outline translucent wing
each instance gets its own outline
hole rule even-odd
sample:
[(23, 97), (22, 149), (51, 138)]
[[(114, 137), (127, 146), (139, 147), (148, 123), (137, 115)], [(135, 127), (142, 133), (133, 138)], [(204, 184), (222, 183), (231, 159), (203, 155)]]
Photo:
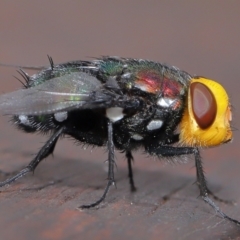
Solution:
[(31, 88), (18, 90), (14, 92), (8, 93), (0, 96), (0, 111), (5, 114), (18, 115), (24, 114), (25, 115), (30, 115), (49, 114), (61, 111), (74, 109), (81, 108), (81, 109), (97, 107), (97, 103), (109, 101), (109, 96), (100, 91), (102, 85), (100, 81), (96, 78), (86, 73), (82, 72), (74, 72), (63, 76), (51, 79), (37, 86)]

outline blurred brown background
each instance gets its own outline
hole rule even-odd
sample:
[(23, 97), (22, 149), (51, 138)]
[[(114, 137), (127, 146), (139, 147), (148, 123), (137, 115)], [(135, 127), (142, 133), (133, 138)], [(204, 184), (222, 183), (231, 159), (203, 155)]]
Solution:
[[(240, 121), (239, 89), (240, 85), (240, 2), (219, 0), (211, 1), (124, 1), (63, 1), (57, 0), (26, 1), (0, 1), (0, 62), (8, 64), (39, 66), (48, 65), (47, 54), (53, 57), (55, 63), (106, 55), (149, 59), (174, 65), (192, 74), (202, 75), (217, 80), (224, 85), (230, 96), (233, 107), (233, 129), (239, 129)], [(0, 239), (116, 239), (235, 239), (240, 238), (240, 228), (222, 219), (200, 199), (196, 199), (199, 194), (197, 186), (193, 184), (195, 180), (195, 171), (193, 158), (186, 164), (172, 166), (156, 159), (150, 158), (140, 152), (135, 153), (134, 172), (138, 191), (133, 195), (129, 191), (126, 162), (121, 154), (117, 155), (118, 169), (116, 173), (117, 189), (112, 188), (106, 200), (99, 209), (80, 211), (76, 210), (76, 206), (94, 201), (101, 195), (105, 185), (106, 172), (104, 162), (107, 157), (105, 149), (87, 149), (74, 145), (74, 141), (68, 139), (59, 141), (53, 158), (50, 157), (39, 166), (34, 175), (27, 176), (0, 193)], [(234, 206), (217, 203), (225, 213), (240, 220), (240, 154), (239, 131), (234, 131), (234, 141), (227, 145), (202, 151), (205, 170), (210, 187), (219, 197), (235, 200), (238, 205)], [(18, 131), (8, 123), (8, 117), (0, 117), (0, 170), (12, 173), (27, 164), (46, 140), (45, 136), (28, 135)], [(12, 75), (18, 76), (15, 68), (0, 67), (0, 94), (17, 89), (22, 86)], [(7, 177), (1, 174), (2, 181)]]

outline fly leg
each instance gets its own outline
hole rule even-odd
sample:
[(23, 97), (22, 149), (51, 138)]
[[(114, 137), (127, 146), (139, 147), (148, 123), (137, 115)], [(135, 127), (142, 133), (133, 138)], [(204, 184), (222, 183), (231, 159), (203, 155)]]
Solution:
[(196, 148), (194, 152), (195, 158), (195, 162), (197, 174), (197, 183), (199, 187), (200, 190), (200, 194), (204, 201), (214, 208), (214, 209), (221, 217), (226, 219), (238, 225), (240, 225), (240, 222), (228, 216), (220, 210), (220, 209), (208, 196), (209, 191), (207, 187), (206, 181), (203, 170), (201, 158), (199, 152), (200, 151)]
[[(208, 194), (212, 196), (214, 200), (225, 203), (226, 204), (233, 204), (234, 202), (230, 200), (226, 200), (222, 199), (217, 196), (207, 187), (207, 190)], [(177, 134), (173, 135), (168, 141), (168, 145), (169, 144), (177, 143), (179, 140), (179, 134)]]
[(40, 150), (34, 159), (24, 168), (18, 173), (14, 176), (2, 182), (0, 182), (0, 187), (2, 187), (8, 185), (12, 183), (18, 179), (30, 172), (34, 172), (34, 171), (38, 165), (41, 161), (52, 153), (53, 153), (54, 149), (58, 139), (60, 136), (64, 131), (64, 127), (62, 127), (51, 136), (51, 137)]
[(182, 155), (187, 154), (194, 154), (197, 176), (197, 184), (200, 190), (200, 195), (204, 201), (210, 205), (221, 217), (230, 221), (240, 226), (240, 222), (230, 217), (221, 211), (221, 209), (210, 199), (208, 195), (212, 193), (208, 189), (207, 185), (203, 170), (202, 163), (200, 155), (199, 150), (198, 148), (184, 147), (161, 146), (161, 145), (156, 147), (151, 146), (147, 146), (146, 149), (147, 152), (153, 155), (156, 155), (162, 157), (170, 157)]
[(211, 195), (213, 199), (219, 202), (226, 203), (224, 204), (229, 204), (233, 205), (234, 203), (234, 201), (230, 200), (226, 200), (221, 198), (217, 196), (210, 190), (209, 189), (207, 186), (207, 191), (209, 195)]
[(130, 188), (132, 192), (136, 191), (136, 187), (135, 187), (133, 175), (132, 165), (133, 159), (134, 161), (131, 151), (126, 151), (126, 156), (128, 163), (128, 173)]
[(170, 146), (161, 145), (157, 146), (146, 146), (146, 152), (147, 152), (152, 155), (155, 155), (161, 157), (172, 157), (182, 155), (190, 154), (194, 154), (194, 150), (196, 149), (189, 147), (176, 147)]
[(91, 204), (83, 205), (78, 208), (82, 209), (85, 209), (94, 207), (100, 204), (105, 198), (111, 186), (115, 184), (114, 175), (114, 167), (115, 163), (114, 158), (114, 148), (113, 137), (113, 133), (112, 122), (109, 121), (108, 124), (108, 145), (107, 143), (108, 151), (108, 181), (105, 189), (103, 194), (100, 198), (100, 199), (95, 202)]

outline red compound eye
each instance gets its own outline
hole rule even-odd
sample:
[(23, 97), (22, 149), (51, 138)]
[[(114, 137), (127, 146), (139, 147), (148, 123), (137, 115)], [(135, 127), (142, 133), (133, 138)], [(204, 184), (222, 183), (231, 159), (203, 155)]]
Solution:
[(211, 126), (215, 119), (217, 111), (217, 108), (216, 101), (210, 89), (203, 84), (201, 83), (195, 82), (191, 84), (190, 88), (191, 94), (192, 108), (194, 116), (194, 117), (200, 128), (205, 129)]

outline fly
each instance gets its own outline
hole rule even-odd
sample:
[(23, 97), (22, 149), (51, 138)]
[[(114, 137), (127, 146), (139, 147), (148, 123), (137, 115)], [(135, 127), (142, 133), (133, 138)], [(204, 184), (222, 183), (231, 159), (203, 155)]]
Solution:
[(199, 76), (193, 76), (175, 67), (151, 61), (113, 57), (105, 57), (91, 61), (76, 61), (55, 65), (49, 56), (50, 67), (42, 69), (36, 74), (30, 76), (22, 70), (19, 71), (25, 81), (23, 89), (0, 96), (0, 111), (4, 114), (12, 115), (12, 122), (25, 132), (39, 132), (48, 133), (52, 135), (35, 157), (27, 166), (14, 176), (0, 183), (0, 187), (6, 186), (35, 169), (41, 161), (52, 153), (59, 138), (63, 136), (70, 136), (81, 143), (96, 146), (106, 146), (108, 153), (108, 179), (106, 187), (101, 197), (95, 202), (80, 206), (80, 208), (91, 208), (100, 204), (105, 198), (110, 188), (115, 182), (114, 172), (115, 162), (115, 149), (124, 152), (128, 163), (129, 180), (131, 191), (136, 191), (133, 175), (132, 165), (133, 157), (132, 152), (140, 148), (144, 149), (146, 153), (161, 158), (167, 158), (185, 155), (194, 155), (197, 175), (197, 184), (200, 190), (200, 194), (204, 201), (210, 205), (220, 216), (240, 226), (240, 222), (228, 216), (219, 209), (208, 195), (218, 198), (208, 189), (203, 170), (199, 149), (218, 145), (229, 142), (232, 138), (232, 133), (230, 125), (231, 119), (231, 109), (228, 96), (224, 88), (218, 82)]

